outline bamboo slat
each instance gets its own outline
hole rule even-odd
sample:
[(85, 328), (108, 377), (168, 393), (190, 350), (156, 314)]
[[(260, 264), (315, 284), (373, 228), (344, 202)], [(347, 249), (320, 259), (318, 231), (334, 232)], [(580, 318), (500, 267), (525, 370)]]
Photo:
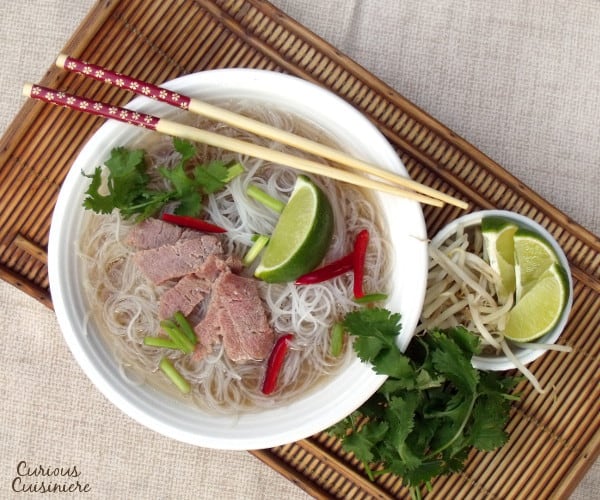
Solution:
[[(331, 89), (370, 117), (395, 148), (414, 180), (470, 202), (471, 209), (502, 208), (517, 211), (538, 221), (556, 237), (570, 259), (575, 283), (575, 298), (570, 320), (561, 341), (574, 347), (570, 363), (564, 363), (565, 353), (548, 353), (531, 365), (532, 372), (545, 384), (555, 385), (551, 395), (540, 397), (525, 383), (521, 400), (513, 405), (507, 429), (512, 437), (505, 447), (493, 453), (472, 452), (462, 473), (436, 479), (432, 492), (422, 491), (425, 498), (566, 498), (600, 453), (600, 422), (599, 345), (595, 336), (600, 327), (600, 241), (486, 156), (328, 44), (264, 0), (124, 0), (120, 2), (98, 2), (63, 49), (66, 53), (157, 84), (187, 73), (222, 67), (248, 67), (287, 72)], [(81, 115), (39, 103), (27, 102), (0, 142), (0, 276), (51, 308), (45, 254), (52, 210), (63, 179), (81, 147), (103, 122), (99, 118)], [(252, 453), (317, 498), (405, 498), (409, 495), (400, 478), (387, 474), (371, 483), (353, 456), (343, 451), (338, 441), (323, 433), (302, 441)], [(40, 84), (123, 105), (132, 97), (126, 92), (64, 72), (48, 61), (49, 70)], [(455, 207), (423, 207), (430, 235), (462, 212)]]

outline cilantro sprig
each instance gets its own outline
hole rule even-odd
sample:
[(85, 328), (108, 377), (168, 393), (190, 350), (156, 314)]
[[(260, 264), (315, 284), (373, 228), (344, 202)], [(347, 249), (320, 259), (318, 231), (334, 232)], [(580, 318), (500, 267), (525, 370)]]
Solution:
[(349, 313), (344, 320), (344, 327), (354, 338), (353, 346), (360, 359), (371, 363), (375, 372), (389, 376), (378, 391), (356, 411), (329, 429), (330, 433), (340, 438), (345, 449), (353, 453), (363, 463), (370, 478), (389, 472), (400, 476), (410, 489), (413, 498), (421, 498), (421, 488), (424, 484), (431, 490), (431, 481), (437, 476), (460, 471), (472, 447), (484, 451), (491, 451), (503, 445), (508, 438), (504, 428), (508, 420), (511, 401), (519, 398), (509, 393), (520, 379), (493, 372), (485, 372), (475, 369), (471, 363), (472, 356), (479, 352), (479, 339), (465, 328), (458, 327), (443, 331), (435, 330), (414, 338), (404, 355), (398, 350), (395, 340), (401, 328), (400, 315), (380, 308), (365, 308)]
[(189, 164), (196, 154), (195, 146), (186, 140), (173, 138), (173, 147), (180, 157), (178, 162), (172, 167), (158, 167), (157, 172), (168, 181), (169, 189), (163, 190), (151, 187), (151, 178), (149, 174), (144, 151), (140, 149), (132, 150), (122, 147), (113, 148), (109, 158), (105, 163), (107, 171), (105, 186), (106, 194), (103, 194), (103, 170), (101, 166), (96, 167), (93, 174), (82, 174), (91, 179), (83, 204), (86, 209), (106, 214), (118, 209), (124, 218), (129, 218), (135, 215), (139, 221), (156, 214), (168, 203), (177, 202), (175, 213), (182, 215), (196, 216), (201, 213), (203, 196), (220, 190), (233, 178), (243, 172), (243, 167), (239, 164), (228, 165), (218, 160), (192, 167)]

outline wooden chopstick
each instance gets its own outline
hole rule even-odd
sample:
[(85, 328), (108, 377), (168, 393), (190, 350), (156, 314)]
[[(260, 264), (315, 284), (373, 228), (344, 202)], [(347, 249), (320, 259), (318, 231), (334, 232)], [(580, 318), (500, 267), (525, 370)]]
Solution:
[(333, 148), (317, 142), (277, 128), (256, 120), (208, 103), (120, 73), (115, 72), (104, 67), (79, 60), (64, 54), (60, 54), (55, 62), (58, 67), (113, 85), (126, 89), (140, 95), (146, 96), (211, 119), (225, 123), (238, 129), (242, 129), (330, 160), (344, 166), (379, 177), (399, 186), (406, 188), (463, 209), (468, 208), (468, 203), (407, 178), (358, 159)]
[(183, 138), (272, 162), (285, 165), (306, 172), (325, 176), (343, 182), (400, 196), (427, 204), (439, 207), (443, 205), (442, 201), (367, 177), (261, 146), (147, 114), (112, 105), (37, 85), (26, 84), (23, 89), (23, 94), (29, 97), (49, 103), (66, 107), (78, 111), (111, 119), (152, 130), (172, 136)]

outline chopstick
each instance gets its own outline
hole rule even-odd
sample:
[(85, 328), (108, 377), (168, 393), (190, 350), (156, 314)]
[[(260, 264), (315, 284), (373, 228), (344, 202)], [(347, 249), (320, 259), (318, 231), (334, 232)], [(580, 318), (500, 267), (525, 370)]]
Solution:
[(146, 96), (191, 112), (276, 141), (316, 155), (347, 167), (366, 173), (371, 174), (416, 192), (466, 210), (469, 205), (463, 201), (407, 178), (365, 162), (333, 148), (317, 142), (274, 127), (254, 119), (232, 112), (228, 110), (205, 102), (123, 74), (110, 70), (101, 66), (82, 61), (61, 53), (56, 60), (56, 66), (96, 80), (126, 89), (140, 95)]
[(51, 104), (63, 106), (74, 110), (115, 120), (175, 137), (183, 138), (246, 155), (284, 165), (313, 174), (326, 176), (339, 181), (400, 196), (426, 204), (441, 207), (444, 202), (433, 198), (350, 172), (254, 144), (144, 113), (112, 105), (41, 86), (33, 84), (25, 84), (23, 88), (23, 95)]

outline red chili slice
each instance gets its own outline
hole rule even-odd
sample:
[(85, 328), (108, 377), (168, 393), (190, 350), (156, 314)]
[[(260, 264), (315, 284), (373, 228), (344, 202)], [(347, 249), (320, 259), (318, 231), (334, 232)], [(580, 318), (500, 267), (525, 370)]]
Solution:
[(272, 393), (276, 388), (277, 380), (282, 369), (285, 357), (288, 350), (289, 342), (293, 339), (293, 335), (288, 333), (278, 337), (272, 350), (268, 361), (266, 373), (262, 388), (263, 394), (268, 395)]
[(163, 221), (175, 224), (181, 226), (187, 227), (206, 232), (221, 233), (226, 232), (226, 229), (197, 218), (189, 216), (184, 216), (168, 213), (163, 213), (161, 217)]
[(365, 271), (365, 262), (369, 236), (368, 230), (365, 229), (360, 231), (356, 238), (354, 245), (353, 258), (353, 267), (354, 277), (353, 290), (355, 298), (360, 298), (364, 296), (363, 283)]
[(323, 282), (352, 270), (354, 265), (354, 258), (352, 253), (347, 255), (320, 268), (306, 274), (298, 278), (295, 283), (299, 285), (304, 284), (313, 284)]

